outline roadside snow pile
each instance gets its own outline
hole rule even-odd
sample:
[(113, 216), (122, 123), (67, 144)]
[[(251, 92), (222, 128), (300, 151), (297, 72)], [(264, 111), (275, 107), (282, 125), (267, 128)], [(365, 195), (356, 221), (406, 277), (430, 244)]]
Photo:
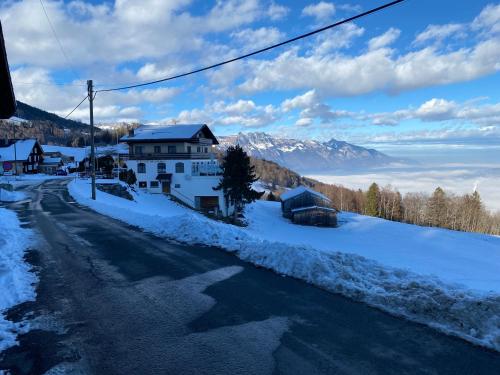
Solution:
[(25, 199), (26, 196), (25, 193), (17, 191), (11, 191), (3, 189), (0, 188), (0, 202), (13, 202)]
[(29, 245), (31, 237), (31, 231), (20, 227), (20, 223), (15, 213), (4, 208), (0, 208), (0, 352), (16, 344), (16, 336), (18, 332), (23, 332), (27, 329), (27, 325), (22, 323), (14, 323), (6, 320), (3, 315), (6, 310), (20, 303), (27, 301), (34, 300), (36, 296), (34, 285), (37, 280), (36, 276), (30, 271), (30, 267), (23, 259), (25, 251)]
[[(242, 228), (214, 221), (172, 202), (163, 196), (144, 193), (136, 193), (132, 202), (97, 191), (97, 201), (90, 200), (88, 182), (75, 181), (69, 184), (70, 194), (80, 203), (88, 206), (99, 212), (142, 228), (160, 236), (192, 244), (201, 244), (220, 247), (235, 253), (242, 259), (282, 274), (301, 279), (330, 291), (342, 294), (392, 313), (423, 323), (443, 331), (500, 351), (500, 285), (498, 271), (500, 267), (500, 238), (453, 232), (389, 222), (352, 214), (340, 214), (340, 222), (344, 222), (340, 228), (320, 228), (296, 226), (280, 217), (279, 204), (272, 202), (257, 202), (248, 208), (249, 227)], [(484, 249), (491, 252), (485, 259), (470, 263), (470, 259), (483, 256)], [(465, 246), (461, 243), (468, 239)], [(400, 227), (391, 227), (394, 223)], [(465, 277), (456, 277), (464, 273)]]

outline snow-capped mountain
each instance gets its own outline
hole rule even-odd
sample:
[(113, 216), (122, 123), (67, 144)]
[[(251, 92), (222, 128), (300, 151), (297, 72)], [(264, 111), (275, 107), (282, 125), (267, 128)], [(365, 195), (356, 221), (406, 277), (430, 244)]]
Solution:
[(334, 169), (375, 167), (399, 161), (373, 149), (369, 149), (333, 139), (326, 142), (280, 138), (260, 132), (240, 133), (236, 135), (218, 137), (220, 144), (219, 148), (223, 150), (232, 145), (238, 144), (243, 147), (248, 154), (256, 158), (270, 160), (290, 169), (300, 172), (328, 172)]

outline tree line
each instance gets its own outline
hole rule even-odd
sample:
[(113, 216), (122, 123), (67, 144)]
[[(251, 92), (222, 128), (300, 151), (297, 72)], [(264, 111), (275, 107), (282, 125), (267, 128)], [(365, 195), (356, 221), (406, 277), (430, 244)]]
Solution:
[(332, 199), (334, 206), (341, 210), (348, 211), (405, 223), (444, 228), (455, 230), (500, 235), (500, 213), (492, 213), (485, 208), (478, 191), (469, 194), (457, 195), (447, 192), (440, 187), (436, 188), (432, 194), (420, 193), (407, 193), (403, 195), (396, 189), (390, 186), (380, 187), (374, 182), (367, 191), (349, 189), (340, 186), (317, 183), (314, 187)]

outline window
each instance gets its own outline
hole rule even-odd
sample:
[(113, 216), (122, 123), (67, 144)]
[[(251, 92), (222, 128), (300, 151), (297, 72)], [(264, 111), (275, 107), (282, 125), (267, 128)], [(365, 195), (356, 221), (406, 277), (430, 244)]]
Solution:
[(153, 188), (158, 188), (159, 186), (159, 182), (157, 181), (151, 181), (150, 183), (150, 187)]
[(146, 167), (145, 163), (138, 163), (137, 168), (137, 172), (140, 173), (146, 173)]
[(191, 146), (187, 146), (187, 153), (190, 154), (191, 152)]
[(175, 145), (173, 146), (168, 146), (168, 153), (176, 153), (176, 147)]
[(143, 152), (143, 146), (135, 146), (135, 154), (142, 154)]
[(180, 162), (179, 162), (175, 164), (175, 172), (178, 173), (184, 173), (184, 163)]
[(205, 153), (208, 153), (208, 147), (205, 147), (204, 150)]
[(161, 146), (154, 146), (154, 153), (161, 153)]
[(179, 184), (175, 184), (175, 188), (179, 188), (182, 186)]
[(139, 188), (147, 188), (147, 182), (145, 181), (140, 181), (139, 184)]
[(160, 173), (165, 173), (166, 171), (166, 164), (164, 163), (158, 163), (157, 166), (157, 172)]
[(197, 150), (198, 153), (201, 152), (201, 147), (199, 146), (198, 145)]

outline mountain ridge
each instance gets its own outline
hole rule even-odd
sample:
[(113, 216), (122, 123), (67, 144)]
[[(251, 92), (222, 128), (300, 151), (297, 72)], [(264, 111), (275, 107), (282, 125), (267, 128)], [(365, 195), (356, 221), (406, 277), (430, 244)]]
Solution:
[(67, 119), (61, 117), (56, 114), (43, 110), (20, 101), (17, 101), (17, 108), (16, 117), (29, 121), (49, 121), (54, 124), (59, 128), (78, 129), (86, 129), (90, 126), (85, 123), (73, 120)]
[(370, 149), (337, 140), (333, 138), (324, 142), (313, 140), (299, 140), (291, 138), (276, 137), (265, 132), (255, 132), (245, 133), (241, 132), (235, 135), (223, 136), (218, 137), (220, 144), (218, 149), (223, 150), (232, 145), (239, 144), (251, 157), (272, 161), (292, 170), (300, 172), (326, 172), (341, 168), (361, 168), (378, 167), (401, 161), (374, 149)]

